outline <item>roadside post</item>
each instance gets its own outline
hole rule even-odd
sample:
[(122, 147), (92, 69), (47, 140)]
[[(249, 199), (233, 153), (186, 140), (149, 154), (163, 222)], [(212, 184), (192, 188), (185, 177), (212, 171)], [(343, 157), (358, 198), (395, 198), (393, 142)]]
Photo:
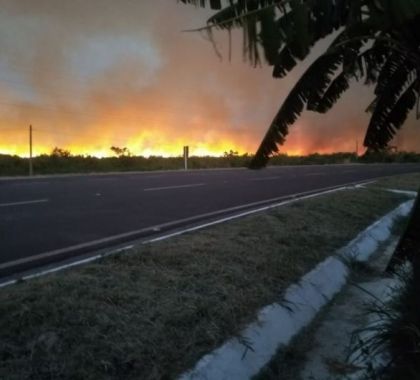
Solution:
[(183, 150), (184, 164), (184, 169), (187, 170), (188, 170), (188, 166), (189, 150), (189, 146), (184, 146)]
[(32, 136), (33, 132), (32, 125), (30, 125), (29, 128), (29, 176), (33, 176), (33, 158), (32, 160), (33, 152), (33, 147), (32, 149), (33, 143), (33, 138)]

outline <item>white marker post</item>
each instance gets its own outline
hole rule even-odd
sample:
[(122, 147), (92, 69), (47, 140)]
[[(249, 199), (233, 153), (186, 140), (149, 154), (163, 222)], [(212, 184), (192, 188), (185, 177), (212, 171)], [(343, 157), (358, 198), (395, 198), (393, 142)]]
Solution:
[(33, 147), (32, 149), (33, 144), (33, 140), (32, 133), (33, 135), (32, 125), (30, 125), (29, 128), (29, 176), (33, 176)]
[(188, 146), (184, 146), (183, 150), (184, 164), (184, 169), (187, 170), (188, 170), (188, 162), (189, 152), (189, 148)]

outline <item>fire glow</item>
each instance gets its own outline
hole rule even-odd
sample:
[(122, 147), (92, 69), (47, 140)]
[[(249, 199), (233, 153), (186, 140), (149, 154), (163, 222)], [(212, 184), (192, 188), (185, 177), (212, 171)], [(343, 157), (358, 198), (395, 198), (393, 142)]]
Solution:
[[(270, 67), (253, 68), (242, 61), (240, 40), (233, 35), (233, 46), (239, 46), (230, 63), (226, 58), (229, 51), (225, 33), (218, 42), (225, 59), (220, 60), (210, 44), (198, 34), (177, 32), (191, 26), (203, 24), (208, 14), (195, 8), (167, 0), (139, 1), (123, 0), (119, 1), (99, 0), (65, 2), (22, 0), (4, 0), (0, 17), (0, 153), (24, 156), (29, 154), (28, 131), (29, 124), (34, 126), (33, 145), (34, 155), (49, 154), (56, 147), (68, 150), (74, 155), (112, 156), (111, 146), (126, 147), (135, 156), (180, 156), (184, 145), (190, 146), (190, 155), (207, 156), (221, 156), (225, 152), (254, 153), (281, 104), (303, 71), (301, 66), (280, 81), (272, 79), (272, 71)], [(330, 113), (319, 116), (306, 112), (291, 129), (285, 145), (281, 147), (280, 152), (295, 155), (355, 150), (357, 139), (361, 145), (368, 118), (363, 111), (371, 101), (369, 90), (362, 86), (354, 93), (348, 92)], [(412, 150), (420, 147), (420, 135), (414, 121), (410, 121), (399, 138), (399, 149)]]
[[(190, 154), (194, 156), (222, 156), (226, 152), (234, 151), (240, 154), (253, 151), (255, 145), (251, 142), (247, 143), (242, 139), (242, 146), (238, 145), (236, 137), (221, 133), (212, 133), (205, 137), (208, 141), (197, 139), (193, 136), (179, 137), (173, 137), (168, 130), (166, 134), (160, 130), (144, 132), (137, 135), (122, 137), (115, 133), (117, 127), (109, 126), (106, 135), (85, 129), (84, 137), (71, 137), (69, 133), (57, 138), (58, 133), (44, 129), (33, 127), (33, 151), (34, 155), (50, 154), (55, 146), (69, 151), (73, 155), (105, 157), (114, 155), (110, 148), (114, 146), (127, 148), (131, 155), (144, 157), (155, 156), (169, 157), (182, 155), (183, 146), (188, 145), (190, 149)], [(29, 156), (29, 131), (22, 128), (16, 132), (12, 129), (0, 131), (0, 154), (16, 155), (24, 157)]]
[[(207, 141), (185, 137), (171, 138), (170, 134), (166, 135), (161, 132), (139, 134), (122, 139), (116, 135), (113, 139), (112, 126), (106, 137), (95, 136), (93, 132), (87, 133), (88, 138), (78, 140), (70, 137), (57, 139), (47, 133), (34, 127), (33, 138), (33, 152), (34, 156), (51, 153), (54, 147), (58, 147), (67, 150), (73, 155), (101, 157), (108, 157), (113, 155), (111, 146), (126, 147), (133, 156), (141, 156), (148, 157), (152, 156), (173, 157), (182, 156), (183, 146), (188, 145), (192, 156), (221, 156), (231, 151), (236, 152), (240, 155), (248, 153), (253, 154), (258, 145), (254, 139), (248, 141), (244, 138), (239, 138), (233, 134), (214, 133), (209, 136)], [(25, 157), (29, 157), (29, 139), (27, 131), (4, 135), (0, 130), (1, 143), (0, 148), (0, 153)], [(313, 153), (332, 153), (336, 151), (334, 148), (310, 151), (305, 149), (301, 141), (295, 141), (291, 138), (291, 143), (280, 149), (281, 153), (297, 156)], [(238, 145), (238, 140), (241, 140), (241, 145)]]

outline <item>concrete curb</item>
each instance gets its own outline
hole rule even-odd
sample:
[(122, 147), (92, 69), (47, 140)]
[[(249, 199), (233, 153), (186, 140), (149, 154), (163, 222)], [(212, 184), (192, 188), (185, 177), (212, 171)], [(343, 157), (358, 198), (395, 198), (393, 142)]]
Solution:
[(371, 255), (379, 246), (379, 244), (385, 241), (390, 237), (392, 228), (394, 224), (395, 219), (400, 216), (407, 216), (411, 210), (414, 204), (414, 200), (410, 200), (403, 203), (394, 210), (374, 223), (361, 233), (346, 246), (339, 250), (337, 254), (346, 260), (355, 260), (361, 262), (367, 261)]
[(179, 380), (201, 379), (212, 380), (238, 380), (249, 379), (260, 371), (266, 365), (276, 352), (278, 348), (289, 343), (292, 338), (304, 327), (308, 325), (318, 312), (325, 305), (339, 292), (346, 282), (350, 271), (346, 263), (351, 260), (366, 261), (377, 249), (380, 243), (385, 241), (391, 236), (391, 229), (397, 216), (407, 216), (414, 204), (414, 200), (405, 202), (362, 232), (346, 246), (339, 250), (336, 255), (328, 258), (319, 264), (302, 278), (299, 283), (291, 285), (282, 297), (282, 301), (265, 307), (258, 313), (257, 320), (246, 328), (241, 334), (241, 338), (232, 338), (223, 345), (201, 359), (194, 368), (180, 376)]
[(418, 196), (416, 191), (410, 191), (394, 189), (387, 189), (387, 191), (398, 194), (402, 194), (414, 197)]

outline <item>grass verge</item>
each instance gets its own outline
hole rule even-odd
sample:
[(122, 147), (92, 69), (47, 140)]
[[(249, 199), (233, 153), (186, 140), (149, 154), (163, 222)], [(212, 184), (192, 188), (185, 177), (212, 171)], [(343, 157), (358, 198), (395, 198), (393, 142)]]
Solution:
[(407, 191), (419, 191), (420, 187), (420, 173), (411, 174), (407, 174), (383, 178), (374, 183), (368, 186), (372, 188), (384, 188), (397, 189)]
[(201, 356), (215, 348), (229, 337), (237, 336), (245, 325), (252, 321), (260, 308), (277, 300), (285, 288), (347, 242), (376, 219), (395, 207), (406, 198), (402, 195), (370, 189), (354, 189), (303, 201), (264, 213), (150, 245), (146, 245), (131, 253), (107, 258), (84, 267), (9, 287), (0, 290), (0, 379), (171, 379), (193, 365)]

